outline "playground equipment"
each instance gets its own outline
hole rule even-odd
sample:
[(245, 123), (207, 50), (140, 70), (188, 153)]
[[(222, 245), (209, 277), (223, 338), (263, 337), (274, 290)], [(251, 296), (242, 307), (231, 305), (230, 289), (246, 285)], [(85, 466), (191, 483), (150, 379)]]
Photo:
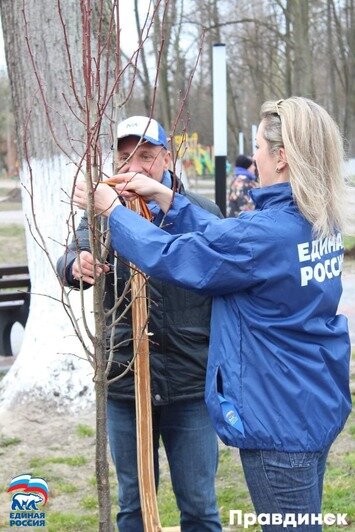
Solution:
[(209, 146), (202, 146), (198, 141), (198, 133), (195, 132), (190, 135), (178, 135), (174, 136), (175, 147), (178, 157), (182, 158), (182, 162), (187, 178), (191, 177), (212, 175), (214, 173), (213, 154), (213, 147)]

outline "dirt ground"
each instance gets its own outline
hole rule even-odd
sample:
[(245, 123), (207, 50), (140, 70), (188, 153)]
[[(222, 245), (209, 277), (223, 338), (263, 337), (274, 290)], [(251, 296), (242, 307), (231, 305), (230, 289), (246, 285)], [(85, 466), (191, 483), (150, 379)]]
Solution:
[[(0, 427), (0, 441), (5, 445), (0, 447), (0, 530), (7, 530), (6, 526), (9, 516), (11, 496), (6, 491), (8, 485), (13, 478), (19, 475), (28, 473), (38, 476), (38, 469), (49, 486), (49, 500), (47, 505), (54, 511), (77, 511), (76, 495), (72, 493), (56, 493), (51, 485), (50, 478), (56, 478), (56, 483), (71, 484), (78, 488), (81, 499), (93, 492), (88, 485), (88, 479), (94, 478), (95, 440), (93, 436), (80, 437), (77, 432), (80, 425), (95, 429), (95, 418), (94, 409), (90, 412), (78, 415), (59, 415), (48, 411), (45, 404), (36, 411), (14, 410), (1, 416)], [(73, 467), (69, 461), (76, 457), (87, 460), (84, 467)], [(68, 459), (68, 463), (50, 463), (51, 459), (57, 460)], [(36, 465), (36, 459), (39, 465), (35, 467), (28, 467), (32, 464)], [(9, 444), (16, 439), (18, 443)], [(44, 474), (47, 469), (48, 477)]]
[[(70, 414), (61, 414), (50, 412), (44, 405), (34, 413), (16, 409), (1, 415), (0, 422), (0, 530), (8, 532), (15, 530), (48, 530), (48, 528), (28, 527), (9, 527), (9, 515), (12, 496), (6, 489), (13, 478), (22, 474), (29, 474), (43, 478), (47, 481), (49, 488), (49, 497), (46, 506), (39, 507), (40, 511), (79, 515), (93, 515), (97, 512), (95, 479), (95, 436), (78, 434), (80, 426), (95, 431), (95, 416), (94, 407), (88, 412), (74, 415)], [(69, 531), (74, 532), (88, 531), (97, 532), (97, 526), (88, 524), (82, 527), (77, 524), (65, 528), (58, 524), (49, 528), (53, 532)], [(113, 465), (109, 455), (110, 467), (110, 479), (113, 514), (117, 511), (117, 484)], [(161, 478), (169, 475), (167, 461), (164, 453), (161, 449)], [(179, 532), (180, 527), (163, 527), (163, 532)], [(73, 493), (71, 486), (76, 488)]]

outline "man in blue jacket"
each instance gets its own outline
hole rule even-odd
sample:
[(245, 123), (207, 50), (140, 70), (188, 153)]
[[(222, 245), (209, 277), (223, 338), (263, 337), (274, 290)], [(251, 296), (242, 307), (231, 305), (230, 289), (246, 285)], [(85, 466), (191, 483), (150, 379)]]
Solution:
[[(181, 531), (186, 532), (215, 532), (221, 529), (216, 500), (214, 483), (218, 456), (217, 439), (204, 402), (204, 393), (210, 325), (211, 299), (153, 278), (149, 279), (149, 308), (150, 356), (155, 473), (157, 485), (159, 476), (158, 448), (161, 437), (167, 455), (173, 488), (181, 515)], [(118, 529), (124, 532), (143, 532), (137, 472), (134, 385), (133, 370), (117, 379), (126, 369), (133, 355), (131, 311), (115, 326), (115, 342), (117, 346), (109, 379), (116, 379), (108, 387), (108, 416), (109, 442), (119, 484), (119, 512), (117, 516)], [(177, 178), (169, 170), (171, 156), (165, 131), (159, 123), (147, 117), (133, 116), (120, 123), (117, 130), (117, 168), (124, 172), (139, 172), (171, 189), (177, 191), (193, 203), (221, 217), (218, 207), (209, 200), (185, 190)], [(95, 270), (90, 250), (87, 215), (83, 216), (73, 241), (58, 262), (57, 269), (65, 284), (79, 288), (81, 275), (85, 288), (91, 286), (102, 272), (106, 273), (105, 309), (111, 309), (115, 302), (114, 276), (108, 265), (97, 265)], [(122, 260), (117, 260), (117, 295), (122, 294), (129, 277), (129, 270)], [(153, 225), (161, 223), (158, 204), (150, 202), (149, 207), (154, 217)], [(126, 297), (118, 310), (118, 316), (131, 301)], [(114, 264), (114, 250), (110, 248), (108, 262)]]

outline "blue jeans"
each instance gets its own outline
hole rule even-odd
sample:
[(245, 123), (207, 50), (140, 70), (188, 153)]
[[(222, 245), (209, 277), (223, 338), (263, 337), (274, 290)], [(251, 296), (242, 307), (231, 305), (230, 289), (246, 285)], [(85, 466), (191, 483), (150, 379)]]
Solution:
[[(214, 483), (218, 460), (218, 448), (216, 435), (212, 425), (203, 399), (195, 399), (152, 408), (155, 478), (157, 488), (159, 480), (159, 465), (158, 452), (160, 436), (164, 445), (169, 464), (172, 484), (180, 514), (181, 532), (212, 532), (221, 531), (221, 527), (216, 500)], [(108, 399), (108, 428), (110, 448), (117, 475), (119, 488), (118, 493), (120, 510), (117, 516), (117, 524), (120, 532), (143, 532), (137, 470), (135, 412), (134, 401), (119, 401)]]
[[(304, 452), (300, 453), (256, 450), (240, 449), (240, 455), (246, 480), (256, 513), (277, 514), (294, 514), (297, 520), (297, 514), (321, 514), (323, 481), (329, 447), (325, 450), (317, 452)], [(297, 532), (319, 531), (323, 529), (320, 524), (311, 525), (303, 524), (296, 527), (285, 527), (274, 525), (264, 525), (262, 531), (267, 532), (297, 530)]]

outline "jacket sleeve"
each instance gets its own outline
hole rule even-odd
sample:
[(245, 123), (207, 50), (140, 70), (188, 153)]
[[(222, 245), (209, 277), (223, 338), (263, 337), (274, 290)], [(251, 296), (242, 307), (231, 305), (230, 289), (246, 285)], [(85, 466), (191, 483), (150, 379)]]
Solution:
[[(109, 220), (113, 248), (148, 274), (165, 281), (174, 283), (185, 288), (196, 290), (209, 295), (221, 295), (243, 289), (253, 284), (253, 264), (252, 249), (248, 238), (244, 238), (247, 232), (247, 224), (235, 218), (221, 219), (198, 208), (191, 210), (193, 206), (182, 197), (182, 210), (177, 209), (175, 220), (176, 226), (182, 233), (172, 234), (148, 222), (141, 217), (121, 206), (114, 208)], [(185, 233), (185, 224), (190, 232)], [(191, 232), (192, 224), (196, 231)]]
[[(71, 286), (75, 288), (80, 288), (80, 282), (73, 279), (71, 271), (73, 262), (81, 251), (90, 251), (90, 246), (88, 228), (88, 223), (87, 214), (85, 213), (82, 218), (77, 229), (76, 230), (71, 242), (66, 248), (65, 252), (57, 261), (56, 269), (59, 276), (65, 286)], [(91, 287), (91, 285), (83, 282), (83, 288), (85, 289)]]
[(184, 195), (176, 194), (174, 198), (173, 204), (169, 210), (165, 215), (162, 222), (161, 227), (171, 234), (178, 234), (196, 231), (203, 231), (211, 221), (215, 221), (222, 217), (222, 215), (216, 205), (216, 214), (190, 202), (188, 198)]

